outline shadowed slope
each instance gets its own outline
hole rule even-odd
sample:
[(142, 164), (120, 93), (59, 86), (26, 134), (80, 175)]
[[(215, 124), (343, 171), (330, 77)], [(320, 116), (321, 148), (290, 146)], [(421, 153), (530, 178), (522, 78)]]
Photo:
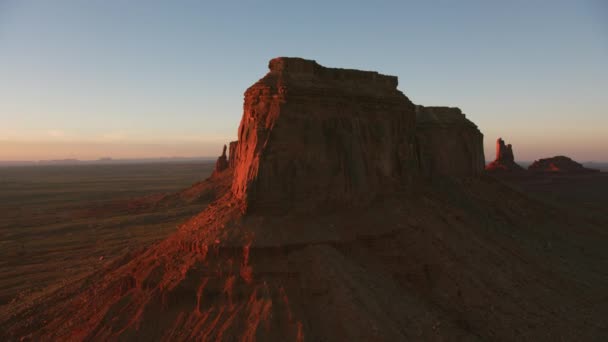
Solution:
[(554, 338), (578, 339), (598, 333), (606, 310), (603, 288), (607, 285), (608, 262), (602, 248), (607, 234), (587, 222), (577, 222), (490, 179), (442, 183), (440, 193), (426, 187), (377, 202), (366, 210), (342, 211), (313, 217), (287, 216), (269, 218), (255, 215), (242, 217), (237, 201), (224, 197), (187, 223), (172, 237), (149, 249), (127, 257), (82, 283), (69, 286), (33, 306), (13, 311), (2, 317), (2, 330), (14, 336), (67, 339), (146, 338), (176, 340), (256, 337), (261, 340), (298, 340), (298, 335), (310, 340), (342, 340), (360, 337), (384, 340), (465, 336), (487, 339)]

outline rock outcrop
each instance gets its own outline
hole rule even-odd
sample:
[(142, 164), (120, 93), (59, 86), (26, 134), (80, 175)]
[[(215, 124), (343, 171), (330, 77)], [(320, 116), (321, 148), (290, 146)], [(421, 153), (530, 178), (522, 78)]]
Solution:
[(221, 172), (227, 169), (229, 165), (228, 160), (226, 153), (227, 147), (228, 146), (224, 145), (222, 155), (217, 159), (215, 167), (214, 174), (220, 173)]
[(236, 165), (236, 154), (238, 141), (233, 141), (229, 143), (229, 150), (228, 165), (229, 167), (234, 169)]
[(528, 170), (535, 172), (548, 172), (571, 173), (580, 173), (599, 172), (599, 170), (594, 169), (586, 168), (581, 164), (575, 161), (568, 157), (564, 156), (554, 156), (556, 157), (541, 159), (536, 161), (529, 166)]
[(415, 136), (415, 106), (397, 87), (397, 77), (366, 71), (326, 68), (313, 61), (296, 58), (277, 58), (270, 61), (268, 73), (246, 91), (243, 117), (239, 128), (235, 174), (232, 189), (234, 196), (246, 203), (248, 208), (296, 205), (302, 207), (364, 203), (382, 193), (399, 188), (411, 174), (416, 173)]
[(514, 161), (514, 156), (511, 144), (506, 145), (503, 139), (499, 138), (496, 143), (496, 159), (492, 162), (486, 166), (486, 170), (492, 172), (515, 172), (524, 171), (524, 169)]
[(485, 162), (483, 147), (483, 135), (474, 123), (467, 119), (459, 108), (441, 107), (432, 107), (416, 106), (416, 130), (418, 157), (422, 173), (431, 177), (435, 175), (461, 177), (479, 175), (483, 170)]

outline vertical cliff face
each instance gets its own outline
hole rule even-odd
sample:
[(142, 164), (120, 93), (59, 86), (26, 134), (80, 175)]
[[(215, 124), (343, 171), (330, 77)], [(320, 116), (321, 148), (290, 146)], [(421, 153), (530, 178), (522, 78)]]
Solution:
[(496, 160), (504, 161), (505, 162), (514, 162), (514, 156), (512, 146), (511, 144), (506, 145), (503, 139), (499, 138), (496, 143)]
[(479, 130), (476, 125), (467, 119), (460, 109), (447, 107), (430, 107), (416, 106), (416, 125), (417, 151), (422, 173), (427, 176), (452, 176), (459, 177), (479, 175), (484, 169), (485, 161), (483, 147), (483, 135)]
[(244, 112), (239, 129), (235, 171), (232, 192), (238, 198), (246, 201), (248, 207), (283, 206), (293, 203), (305, 207), (329, 204), (350, 204), (368, 201), (376, 195), (393, 189), (403, 183), (416, 169), (416, 157), (414, 152), (415, 122), (415, 106), (397, 88), (397, 78), (364, 71), (325, 68), (313, 61), (296, 58), (278, 58), (270, 61), (268, 74), (245, 92)]

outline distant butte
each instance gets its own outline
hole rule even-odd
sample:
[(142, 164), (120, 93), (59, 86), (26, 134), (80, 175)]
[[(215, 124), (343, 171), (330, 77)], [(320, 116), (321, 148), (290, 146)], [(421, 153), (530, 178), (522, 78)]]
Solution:
[(486, 170), (492, 172), (514, 172), (525, 171), (522, 167), (516, 163), (515, 163), (513, 150), (511, 144), (505, 145), (504, 139), (500, 138), (496, 142), (496, 159), (491, 163), (486, 166)]
[(214, 171), (214, 173), (219, 173), (223, 171), (229, 167), (229, 164), (228, 159), (226, 153), (227, 147), (228, 146), (224, 145), (222, 155), (217, 159)]
[(599, 172), (599, 170), (594, 169), (586, 168), (581, 164), (575, 161), (568, 157), (564, 156), (554, 156), (556, 157), (541, 159), (536, 161), (529, 166), (528, 170), (534, 172), (568, 173), (580, 173)]

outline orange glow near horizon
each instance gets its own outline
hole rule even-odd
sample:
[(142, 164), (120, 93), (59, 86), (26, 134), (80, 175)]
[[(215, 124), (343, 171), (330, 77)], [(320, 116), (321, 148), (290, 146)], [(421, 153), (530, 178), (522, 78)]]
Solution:
[[(102, 158), (125, 159), (178, 157), (219, 157), (223, 145), (235, 138), (225, 138), (206, 141), (186, 142), (112, 142), (78, 141), (12, 141), (0, 140), (0, 161), (28, 161), (69, 159), (92, 160)], [(500, 135), (513, 145), (515, 160), (522, 161), (530, 161), (560, 155), (565, 155), (580, 162), (594, 161), (601, 162), (608, 162), (608, 137), (599, 138), (594, 137), (575, 139), (561, 139), (560, 144), (555, 143), (556, 139), (547, 136), (531, 137), (508, 134), (501, 135), (484, 133), (485, 160), (490, 161), (495, 159), (495, 141)]]
[(82, 142), (26, 142), (0, 141), (0, 161), (28, 161), (69, 159), (92, 160), (102, 158), (125, 159), (179, 157), (217, 157), (221, 152), (221, 146), (230, 140), (226, 138), (226, 142), (222, 141), (201, 143), (202, 142), (182, 143), (148, 143), (144, 142), (124, 143)]

